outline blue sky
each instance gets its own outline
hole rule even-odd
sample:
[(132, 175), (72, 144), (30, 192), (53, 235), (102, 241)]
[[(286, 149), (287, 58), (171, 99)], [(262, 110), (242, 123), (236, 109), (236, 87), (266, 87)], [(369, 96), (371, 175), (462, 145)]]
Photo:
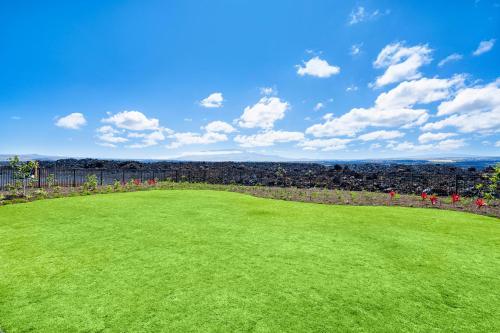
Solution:
[(0, 10), (0, 153), (35, 153), (67, 156), (133, 158), (165, 158), (195, 154), (252, 152), (296, 158), (376, 158), (413, 156), (500, 155), (500, 18), (500, 1), (245, 1), (47, 1), (1, 2)]

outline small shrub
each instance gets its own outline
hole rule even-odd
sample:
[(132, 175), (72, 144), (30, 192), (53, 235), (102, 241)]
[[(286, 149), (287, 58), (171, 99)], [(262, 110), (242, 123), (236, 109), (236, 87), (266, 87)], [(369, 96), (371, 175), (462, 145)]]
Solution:
[(82, 192), (92, 192), (97, 190), (98, 180), (96, 175), (94, 174), (90, 174), (92, 175), (87, 175), (86, 180), (83, 185), (83, 189)]

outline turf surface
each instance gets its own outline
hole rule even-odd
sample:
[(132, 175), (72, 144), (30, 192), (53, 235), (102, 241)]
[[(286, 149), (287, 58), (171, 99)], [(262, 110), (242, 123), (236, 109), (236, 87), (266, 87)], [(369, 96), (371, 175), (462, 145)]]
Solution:
[(6, 333), (23, 332), (320, 332), (332, 331), (381, 332), (494, 332), (500, 328), (500, 224), (498, 219), (451, 211), (389, 207), (363, 207), (318, 205), (256, 198), (234, 192), (187, 191), (152, 191), (57, 199), (0, 207), (0, 329)]

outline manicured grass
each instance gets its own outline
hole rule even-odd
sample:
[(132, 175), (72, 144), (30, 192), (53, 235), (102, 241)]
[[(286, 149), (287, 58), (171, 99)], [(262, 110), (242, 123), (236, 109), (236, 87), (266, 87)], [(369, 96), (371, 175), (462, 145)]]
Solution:
[(0, 327), (5, 333), (18, 332), (304, 332), (348, 331), (367, 332), (494, 332), (500, 328), (500, 224), (498, 219), (451, 211), (393, 207), (332, 206), (264, 199), (226, 192), (185, 190), (181, 191), (152, 191), (45, 200), (24, 204), (0, 207)]

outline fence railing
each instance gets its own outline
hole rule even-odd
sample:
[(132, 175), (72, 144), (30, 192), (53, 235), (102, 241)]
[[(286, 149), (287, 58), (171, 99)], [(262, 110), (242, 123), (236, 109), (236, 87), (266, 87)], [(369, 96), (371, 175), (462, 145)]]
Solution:
[[(484, 182), (479, 173), (467, 174), (461, 174), (421, 172), (391, 172), (358, 173), (349, 171), (329, 169), (325, 172), (311, 174), (306, 170), (290, 172), (285, 169), (279, 174), (273, 170), (250, 170), (231, 168), (212, 168), (196, 169), (179, 167), (177, 168), (150, 170), (124, 169), (79, 169), (57, 168), (39, 168), (31, 181), (31, 186), (41, 188), (47, 187), (51, 181), (53, 186), (70, 187), (77, 187), (83, 185), (89, 175), (96, 175), (99, 185), (113, 185), (116, 181), (124, 183), (137, 179), (143, 182), (149, 179), (155, 179), (160, 181), (189, 182), (203, 182), (215, 184), (229, 184), (275, 186), (306, 188), (310, 187), (359, 191), (363, 190), (379, 192), (394, 189), (400, 193), (417, 194), (427, 189), (441, 195), (456, 193), (463, 195), (477, 195), (476, 185)], [(0, 190), (6, 190), (16, 182), (14, 169), (7, 167), (0, 167)]]

